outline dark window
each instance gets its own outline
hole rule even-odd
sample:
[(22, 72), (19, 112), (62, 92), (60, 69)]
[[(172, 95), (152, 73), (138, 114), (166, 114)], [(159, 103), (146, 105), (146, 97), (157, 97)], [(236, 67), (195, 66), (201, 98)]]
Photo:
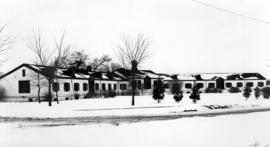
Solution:
[(227, 83), (225, 84), (227, 88), (228, 88), (232, 87), (232, 83)]
[(106, 91), (106, 86), (103, 82), (102, 86), (102, 90), (105, 91)]
[(87, 83), (83, 83), (83, 91), (87, 91), (88, 89), (88, 84)]
[(258, 86), (261, 87), (265, 86), (264, 85), (264, 82), (258, 82)]
[(19, 83), (19, 93), (30, 93), (30, 81), (29, 80), (27, 81), (19, 81), (18, 85)]
[(70, 83), (64, 83), (64, 91), (67, 91), (65, 92), (70, 91)]
[(208, 83), (208, 88), (215, 88), (215, 83)]
[(169, 88), (169, 84), (168, 83), (164, 83), (164, 88)]
[(142, 88), (141, 84), (142, 86), (141, 80), (138, 80), (138, 84), (136, 85), (138, 85), (138, 89), (142, 89)]
[(151, 78), (147, 76), (147, 77), (144, 78), (144, 89), (151, 89)]
[(80, 86), (79, 83), (74, 83), (74, 91), (79, 91), (80, 90)]
[(157, 84), (157, 81), (154, 81), (154, 86), (158, 85)]
[(190, 83), (186, 83), (185, 86), (185, 88), (189, 89), (192, 88), (192, 84)]
[(108, 90), (111, 90), (112, 88), (111, 84), (108, 84)]
[(247, 82), (246, 85), (248, 87), (253, 87), (253, 82)]
[(120, 89), (122, 90), (126, 90), (126, 84), (120, 84)]
[(204, 84), (202, 83), (197, 83), (197, 85), (199, 88), (203, 88), (204, 86)]
[(24, 68), (22, 71), (22, 76), (25, 77), (26, 76), (26, 72)]
[(243, 87), (243, 83), (241, 82), (237, 82), (237, 87)]
[(95, 85), (95, 90), (98, 91), (99, 89), (99, 84), (97, 82)]
[(114, 90), (117, 90), (117, 84), (114, 84)]
[(53, 87), (53, 91), (56, 92), (60, 91), (59, 90), (59, 83), (57, 82), (53, 82), (52, 87)]

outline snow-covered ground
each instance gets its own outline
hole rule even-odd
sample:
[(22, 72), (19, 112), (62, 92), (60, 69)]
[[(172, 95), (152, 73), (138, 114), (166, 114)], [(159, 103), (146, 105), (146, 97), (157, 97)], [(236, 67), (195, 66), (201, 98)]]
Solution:
[(48, 102), (43, 102), (40, 104), (36, 102), (26, 103), (14, 103), (8, 102), (0, 103), (0, 117), (27, 117), (44, 118), (51, 117), (49, 118), (66, 117), (107, 116), (119, 116), (150, 115), (171, 114), (173, 115), (181, 113), (185, 111), (190, 111), (197, 110), (193, 113), (209, 112), (207, 111), (214, 111), (209, 109), (204, 105), (212, 105), (229, 106), (229, 109), (225, 110), (254, 109), (267, 107), (270, 108), (270, 100), (260, 97), (259, 100), (256, 100), (253, 95), (246, 101), (241, 93), (236, 94), (226, 93), (220, 94), (201, 94), (201, 100), (197, 102), (197, 104), (192, 103), (191, 99), (189, 99), (189, 95), (185, 95), (183, 99), (180, 103), (177, 103), (173, 100), (172, 95), (166, 95), (165, 99), (159, 103), (153, 100), (151, 96), (135, 96), (135, 106), (131, 106), (131, 96), (118, 96), (114, 98), (85, 99), (78, 100), (62, 101), (61, 100), (59, 105), (54, 102), (52, 107), (48, 107)]
[(0, 123), (0, 147), (145, 147), (149, 146), (158, 147), (236, 147), (270, 147), (270, 111), (266, 112), (261, 112), (245, 114), (227, 115), (212, 117), (202, 117), (182, 118), (174, 120), (156, 121), (133, 123), (125, 123), (118, 126), (107, 124), (92, 124), (67, 126), (47, 127), (31, 127), (21, 128), (19, 123)]

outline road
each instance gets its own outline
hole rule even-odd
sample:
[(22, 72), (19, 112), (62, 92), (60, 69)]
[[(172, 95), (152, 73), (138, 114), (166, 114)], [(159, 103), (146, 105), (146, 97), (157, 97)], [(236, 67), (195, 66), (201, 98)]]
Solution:
[(0, 146), (7, 147), (63, 147), (87, 147), (91, 146), (100, 147), (106, 147), (113, 146), (121, 147), (150, 146), (161, 147), (168, 146), (172, 147), (187, 146), (205, 146), (210, 147), (223, 146), (248, 147), (252, 146), (259, 147), (270, 147), (270, 111), (260, 112), (240, 114), (213, 116), (212, 117), (198, 116), (182, 118), (169, 119), (165, 119), (146, 121), (143, 120), (134, 122), (130, 121), (121, 121), (111, 120), (110, 123), (105, 122), (93, 123), (66, 123), (64, 122), (56, 124), (52, 122), (42, 124), (36, 121), (28, 121), (4, 122), (0, 123)]

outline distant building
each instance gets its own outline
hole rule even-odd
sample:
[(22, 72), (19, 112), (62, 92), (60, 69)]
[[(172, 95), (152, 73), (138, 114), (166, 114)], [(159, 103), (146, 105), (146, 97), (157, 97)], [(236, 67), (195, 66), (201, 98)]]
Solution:
[[(117, 95), (131, 95), (131, 83), (132, 75), (131, 71), (123, 68), (121, 68), (113, 72), (94, 72), (90, 70), (77, 70), (65, 68), (56, 69), (57, 71), (51, 87), (52, 89), (53, 99), (57, 94), (60, 100), (68, 99), (81, 98), (87, 97), (89, 93), (98, 96), (103, 96), (111, 92), (115, 93)], [(176, 81), (182, 84), (182, 90), (187, 93), (191, 92), (192, 87), (196, 85), (200, 86), (202, 92), (209, 88), (217, 88), (223, 90), (229, 90), (232, 86), (242, 88), (240, 87), (248, 86), (252, 88), (258, 87), (262, 87), (266, 85), (266, 78), (258, 73), (230, 73), (222, 74), (218, 73), (204, 74), (184, 74), (172, 75), (156, 73), (150, 70), (139, 70), (134, 73), (136, 94), (140, 95), (145, 94), (152, 94), (153, 88), (158, 80), (162, 80), (167, 93), (169, 93), (172, 86), (172, 83)], [(6, 95), (8, 101), (22, 101), (37, 100), (39, 90), (38, 85), (40, 85), (40, 94), (43, 99), (48, 95), (48, 81), (47, 79), (48, 75), (47, 71), (52, 67), (29, 64), (23, 64), (3, 75), (0, 78), (0, 86), (5, 89)]]

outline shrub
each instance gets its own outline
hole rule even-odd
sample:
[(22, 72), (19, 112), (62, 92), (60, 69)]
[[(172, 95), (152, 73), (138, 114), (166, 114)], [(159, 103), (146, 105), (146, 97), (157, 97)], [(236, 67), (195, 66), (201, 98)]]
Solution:
[(258, 87), (257, 86), (254, 90), (254, 95), (257, 100), (260, 96), (261, 94), (261, 89)]
[(264, 87), (262, 90), (263, 97), (268, 99), (270, 96), (270, 87)]
[(174, 95), (173, 97), (175, 101), (179, 103), (182, 99), (183, 97), (183, 92), (181, 92), (179, 93)]
[(222, 93), (222, 90), (217, 88), (206, 88), (205, 91), (205, 93)]
[(75, 93), (74, 95), (74, 99), (78, 100), (80, 96), (78, 93)]
[(232, 93), (238, 93), (242, 91), (238, 88), (240, 87), (236, 87), (232, 86), (234, 87), (230, 87), (229, 92)]
[(200, 94), (199, 89), (200, 89), (197, 85), (193, 85), (195, 86), (192, 88), (191, 96), (190, 94), (190, 99), (194, 100), (193, 101), (193, 103), (196, 103), (198, 99), (199, 101), (200, 99)]
[(183, 91), (180, 89), (182, 88), (180, 83), (177, 81), (173, 83), (171, 89), (172, 94), (174, 94), (174, 96), (173, 97), (176, 102), (180, 102), (182, 100), (183, 96)]
[(4, 100), (6, 97), (6, 92), (4, 88), (2, 87), (0, 87), (0, 100)]
[(245, 88), (244, 86), (243, 95), (246, 99), (247, 100), (250, 96), (252, 91), (250, 87), (246, 86)]
[(158, 103), (164, 98), (164, 94), (165, 90), (164, 89), (163, 82), (160, 80), (159, 79), (154, 87), (153, 92), (153, 96), (152, 96), (154, 100), (157, 100), (158, 102)]

